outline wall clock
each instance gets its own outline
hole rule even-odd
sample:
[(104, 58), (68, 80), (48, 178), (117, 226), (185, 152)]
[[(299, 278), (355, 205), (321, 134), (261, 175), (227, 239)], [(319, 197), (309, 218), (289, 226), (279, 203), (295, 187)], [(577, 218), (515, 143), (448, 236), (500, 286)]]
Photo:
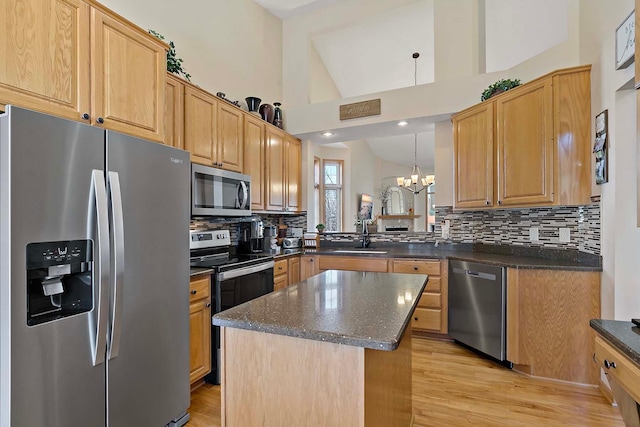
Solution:
[(627, 67), (634, 61), (635, 45), (635, 11), (632, 11), (631, 13), (616, 30), (616, 47), (615, 51), (616, 57), (616, 69), (622, 69)]

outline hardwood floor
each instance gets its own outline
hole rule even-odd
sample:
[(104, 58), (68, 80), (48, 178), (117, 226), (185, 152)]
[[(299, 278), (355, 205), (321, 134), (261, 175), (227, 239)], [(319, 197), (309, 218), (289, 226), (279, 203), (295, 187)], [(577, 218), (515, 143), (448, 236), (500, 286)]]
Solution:
[[(493, 426), (624, 426), (619, 410), (608, 403), (596, 388), (584, 387), (552, 381), (531, 378), (503, 367), (451, 342), (414, 337), (413, 341), (413, 406), (416, 427)], [(190, 427), (211, 427), (220, 425), (220, 387), (206, 384), (192, 392)]]

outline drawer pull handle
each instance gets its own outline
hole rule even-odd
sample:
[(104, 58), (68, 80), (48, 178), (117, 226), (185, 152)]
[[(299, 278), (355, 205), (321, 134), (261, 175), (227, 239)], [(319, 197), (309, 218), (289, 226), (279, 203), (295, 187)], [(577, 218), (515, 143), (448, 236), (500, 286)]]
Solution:
[(608, 369), (612, 368), (615, 369), (616, 367), (616, 366), (615, 362), (611, 361), (610, 363), (607, 359), (605, 359), (603, 365), (604, 363), (605, 368)]
[(419, 320), (418, 317), (414, 317), (414, 320), (417, 321)]
[(211, 303), (207, 303), (206, 306), (206, 308), (210, 308), (211, 307)]
[(413, 267), (414, 271), (416, 271), (420, 268), (417, 266), (415, 266)]
[(196, 295), (197, 291), (198, 290), (191, 290), (191, 294), (194, 295)]

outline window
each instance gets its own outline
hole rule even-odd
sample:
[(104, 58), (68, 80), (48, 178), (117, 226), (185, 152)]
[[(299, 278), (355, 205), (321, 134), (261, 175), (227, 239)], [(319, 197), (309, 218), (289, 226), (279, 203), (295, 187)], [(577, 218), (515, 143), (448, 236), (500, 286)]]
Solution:
[(343, 162), (339, 160), (324, 160), (323, 165), (322, 194), (323, 222), (325, 226), (325, 231), (342, 231), (343, 216), (342, 211), (343, 192), (342, 185)]
[(317, 224), (322, 223), (321, 216), (321, 199), (320, 195), (321, 183), (321, 161), (318, 157), (314, 157), (314, 208), (312, 213), (313, 217), (311, 230), (313, 230)]

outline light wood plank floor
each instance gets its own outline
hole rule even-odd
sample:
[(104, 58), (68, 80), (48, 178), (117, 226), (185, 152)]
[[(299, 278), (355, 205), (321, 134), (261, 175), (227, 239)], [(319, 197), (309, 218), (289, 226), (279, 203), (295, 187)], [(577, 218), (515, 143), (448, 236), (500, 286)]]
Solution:
[[(617, 408), (611, 406), (596, 388), (584, 387), (531, 378), (503, 367), (451, 342), (413, 337), (413, 409), (416, 416), (415, 427), (496, 426), (625, 426)], [(192, 393), (192, 398), (190, 427), (211, 427), (220, 425), (220, 387), (206, 384)]]

